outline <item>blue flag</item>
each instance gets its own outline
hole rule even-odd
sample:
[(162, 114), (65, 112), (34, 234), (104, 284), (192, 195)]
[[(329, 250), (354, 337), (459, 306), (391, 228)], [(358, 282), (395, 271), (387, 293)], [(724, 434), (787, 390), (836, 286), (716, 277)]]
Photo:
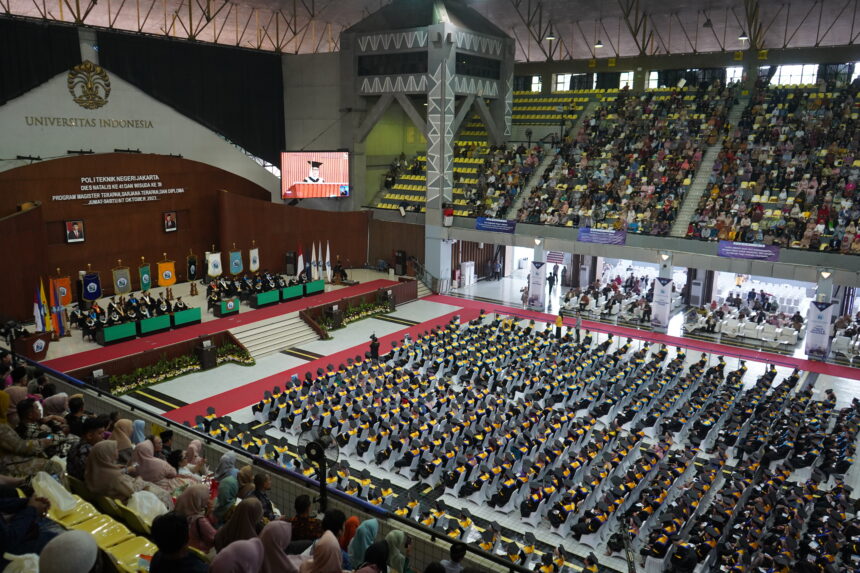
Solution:
[(84, 276), (83, 281), (83, 292), (82, 296), (85, 301), (94, 301), (101, 298), (102, 294), (99, 274), (97, 273), (89, 273)]
[(242, 255), (241, 251), (231, 251), (229, 255), (230, 263), (230, 274), (234, 275), (239, 274), (243, 272), (243, 264)]

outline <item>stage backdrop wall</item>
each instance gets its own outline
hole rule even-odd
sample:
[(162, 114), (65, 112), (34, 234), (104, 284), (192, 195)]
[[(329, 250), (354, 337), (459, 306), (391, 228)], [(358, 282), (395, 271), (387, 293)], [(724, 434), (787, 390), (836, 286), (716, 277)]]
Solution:
[[(21, 166), (22, 162), (6, 160), (18, 156), (34, 156), (46, 159), (67, 156), (69, 151), (91, 150), (97, 154), (112, 153), (116, 149), (133, 149), (146, 153), (171, 154), (208, 163), (251, 181), (268, 190), (271, 198), (280, 198), (280, 183), (278, 179), (222, 137), (138, 89), (108, 68), (103, 68), (111, 90), (106, 99), (103, 95), (94, 103), (102, 103), (101, 107), (89, 110), (75, 102), (69, 90), (69, 72), (60, 73), (32, 90), (0, 106), (0, 171)], [(101, 81), (106, 77), (91, 71), (91, 77)]]
[[(17, 268), (30, 268), (22, 275), (15, 273), (15, 280), (0, 281), (0, 314), (25, 319), (32, 316), (33, 290), (40, 276), (54, 275), (58, 266), (67, 275), (74, 277), (89, 264), (100, 273), (105, 293), (111, 293), (110, 271), (119, 259), (132, 268), (133, 288), (140, 288), (136, 269), (141, 256), (154, 263), (166, 254), (176, 261), (179, 281), (186, 278), (185, 258), (190, 248), (199, 257), (214, 244), (224, 250), (227, 246), (219, 245), (221, 221), (231, 215), (220, 211), (218, 195), (221, 189), (232, 195), (246, 197), (261, 214), (271, 207), (268, 191), (247, 180), (210, 165), (175, 157), (140, 154), (106, 154), (64, 158), (0, 172), (0, 214), (13, 214), (20, 203), (40, 201), (41, 207), (25, 213), (0, 219), (0, 233), (7, 262)], [(85, 242), (66, 244), (65, 221), (82, 220)], [(165, 233), (163, 214), (169, 211), (176, 212), (177, 231)], [(136, 179), (119, 181), (119, 177)]]
[(375, 266), (379, 259), (386, 260), (391, 267), (395, 262), (395, 251), (404, 250), (408, 256), (413, 256), (423, 263), (425, 251), (424, 226), (404, 223), (374, 220), (370, 221), (369, 263)]
[[(284, 254), (288, 251), (297, 251), (301, 243), (305, 261), (310, 261), (311, 244), (322, 245), (323, 258), (327, 239), (330, 247), (332, 265), (339, 254), (344, 267), (362, 267), (366, 257), (370, 211), (336, 212), (314, 210), (269, 203), (264, 205), (258, 200), (233, 193), (221, 192), (218, 199), (220, 207), (219, 242), (223, 251), (231, 250), (233, 244), (242, 251), (244, 267), (248, 266), (248, 250), (254, 240), (260, 249), (260, 268), (284, 272)], [(222, 260), (227, 261), (226, 256), (222, 255)]]

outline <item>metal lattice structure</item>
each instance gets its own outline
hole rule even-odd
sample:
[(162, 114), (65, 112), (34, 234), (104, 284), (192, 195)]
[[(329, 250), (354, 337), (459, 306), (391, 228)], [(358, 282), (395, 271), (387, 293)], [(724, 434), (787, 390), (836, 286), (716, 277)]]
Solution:
[[(731, 0), (727, 2), (672, 0), (611, 0), (605, 3), (591, 0), (464, 0), (465, 4), (479, 11), (516, 40), (516, 61), (564, 60), (670, 54), (695, 54), (733, 51), (856, 45), (860, 37), (860, 0)], [(246, 0), (241, 2), (226, 0), (0, 0), (0, 15), (22, 17), (152, 35), (165, 36), (285, 53), (311, 53), (339, 51), (339, 33), (387, 4), (392, 0)]]

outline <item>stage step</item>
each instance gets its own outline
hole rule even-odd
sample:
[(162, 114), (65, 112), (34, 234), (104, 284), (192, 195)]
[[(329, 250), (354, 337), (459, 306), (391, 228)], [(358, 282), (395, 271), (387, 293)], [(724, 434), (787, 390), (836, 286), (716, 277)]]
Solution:
[(245, 347), (253, 357), (257, 358), (319, 339), (318, 335), (301, 319), (298, 312), (294, 312), (230, 329), (230, 331)]
[(422, 298), (431, 295), (432, 291), (422, 282), (417, 280), (417, 298)]

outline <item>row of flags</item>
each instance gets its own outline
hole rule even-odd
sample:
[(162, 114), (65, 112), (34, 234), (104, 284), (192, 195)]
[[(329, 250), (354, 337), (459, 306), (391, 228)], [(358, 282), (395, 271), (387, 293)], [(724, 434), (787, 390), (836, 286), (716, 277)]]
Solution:
[[(68, 330), (64, 310), (73, 302), (70, 277), (49, 278), (47, 292), (42, 278), (34, 294), (34, 318), (37, 331), (56, 332), (58, 336), (64, 336)], [(153, 280), (151, 263), (143, 262), (136, 268), (142, 292), (155, 286), (166, 287), (176, 284), (176, 263), (170, 259), (156, 263), (156, 276)], [(330, 283), (332, 276), (329, 244), (327, 240), (324, 260), (321, 241), (318, 246), (312, 242), (310, 259), (306, 269), (302, 247), (298, 248), (298, 269), (307, 271), (311, 280), (318, 280), (324, 276)], [(126, 265), (112, 269), (113, 292), (117, 295), (125, 295), (135, 290), (132, 283), (132, 269)], [(103, 296), (99, 272), (87, 272), (82, 279), (82, 298), (86, 301), (95, 301)], [(206, 269), (208, 277), (217, 277), (223, 274), (220, 252), (206, 253)], [(229, 251), (229, 274), (236, 275), (244, 273), (244, 261), (241, 250)], [(199, 274), (197, 257), (192, 254), (186, 258), (188, 281), (195, 281), (203, 276)], [(255, 273), (260, 269), (259, 248), (251, 248), (248, 253), (248, 270)]]
[(35, 289), (34, 298), (34, 318), (37, 331), (46, 332), (54, 332), (59, 336), (65, 336), (68, 330), (68, 326), (65, 315), (64, 308), (72, 302), (71, 287), (71, 281), (69, 277), (57, 277), (49, 280), (47, 295), (44, 282), (41, 278), (40, 285)]

